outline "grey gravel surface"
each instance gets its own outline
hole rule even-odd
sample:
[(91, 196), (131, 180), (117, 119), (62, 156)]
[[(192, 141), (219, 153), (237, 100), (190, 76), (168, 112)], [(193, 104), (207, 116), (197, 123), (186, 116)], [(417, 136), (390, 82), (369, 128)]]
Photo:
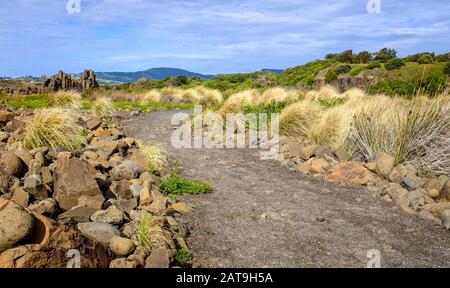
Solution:
[(369, 259), (366, 254), (372, 249), (380, 250), (382, 267), (450, 267), (450, 232), (442, 228), (403, 214), (394, 204), (385, 202), (378, 196), (363, 188), (345, 189), (312, 177), (290, 171), (275, 161), (260, 160), (259, 151), (252, 149), (174, 149), (170, 142), (173, 128), (170, 123), (172, 115), (181, 111), (154, 111), (135, 117), (125, 116), (120, 125), (127, 134), (151, 143), (165, 146), (172, 157), (178, 160), (185, 176), (212, 183), (215, 188), (213, 193), (195, 196), (185, 195), (180, 198), (193, 206), (194, 210), (182, 218), (188, 224), (192, 235), (187, 241), (194, 255), (194, 267), (365, 267)]

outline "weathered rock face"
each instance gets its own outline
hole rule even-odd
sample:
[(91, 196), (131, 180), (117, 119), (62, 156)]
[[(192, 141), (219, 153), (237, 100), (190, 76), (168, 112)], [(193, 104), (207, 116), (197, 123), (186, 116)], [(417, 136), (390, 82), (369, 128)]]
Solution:
[(60, 71), (55, 75), (48, 79), (42, 77), (42, 86), (52, 92), (62, 90), (66, 91), (69, 90), (74, 90), (83, 91), (90, 88), (97, 87), (98, 85), (95, 73), (91, 70), (85, 70), (81, 76), (79, 80), (73, 80), (69, 74)]
[(90, 174), (86, 163), (77, 158), (72, 158), (68, 159), (64, 158), (59, 158), (56, 163), (56, 166), (54, 174), (55, 178), (54, 191), (54, 197), (58, 202), (60, 207), (65, 210), (68, 210), (78, 204), (78, 198), (84, 195), (89, 196), (96, 196), (102, 194), (93, 176)]

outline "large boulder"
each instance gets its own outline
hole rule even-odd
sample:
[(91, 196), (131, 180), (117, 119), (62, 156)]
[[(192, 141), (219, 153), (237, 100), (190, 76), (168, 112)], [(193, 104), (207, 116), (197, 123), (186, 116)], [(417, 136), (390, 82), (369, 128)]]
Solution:
[(80, 223), (76, 226), (82, 235), (92, 240), (105, 244), (109, 244), (111, 240), (114, 236), (120, 236), (120, 231), (111, 224), (94, 222), (90, 222), (86, 223)]
[(11, 112), (6, 110), (0, 110), (0, 123), (6, 123), (10, 121), (15, 117), (14, 113)]
[(377, 174), (385, 178), (389, 176), (393, 169), (395, 165), (395, 157), (385, 153), (380, 152), (376, 154), (374, 158), (374, 162), (376, 166), (375, 170)]
[(21, 172), (22, 168), (22, 162), (19, 157), (17, 157), (14, 153), (10, 152), (4, 152), (0, 154), (0, 173), (1, 173), (7, 176), (19, 176)]
[(59, 158), (56, 163), (56, 166), (54, 174), (55, 181), (54, 188), (54, 197), (58, 202), (61, 209), (68, 210), (78, 204), (78, 200), (82, 195), (91, 196), (96, 196), (102, 194), (95, 179), (90, 173), (87, 164), (78, 158), (72, 158), (68, 159), (64, 158)]
[(127, 160), (123, 162), (123, 163), (116, 167), (112, 169), (111, 174), (114, 179), (114, 180), (118, 181), (124, 179), (129, 180), (139, 178), (140, 174), (142, 173), (142, 169), (141, 166), (134, 161), (130, 160)]
[(8, 208), (0, 211), (0, 252), (10, 248), (15, 244), (20, 241), (26, 237), (32, 232), (34, 224), (34, 217), (29, 213), (22, 209), (16, 208)]
[(336, 182), (344, 186), (368, 185), (369, 184), (380, 184), (381, 180), (377, 175), (373, 173), (363, 166), (361, 163), (351, 161), (349, 162), (342, 162), (338, 164), (333, 168), (331, 172), (325, 179), (329, 181)]

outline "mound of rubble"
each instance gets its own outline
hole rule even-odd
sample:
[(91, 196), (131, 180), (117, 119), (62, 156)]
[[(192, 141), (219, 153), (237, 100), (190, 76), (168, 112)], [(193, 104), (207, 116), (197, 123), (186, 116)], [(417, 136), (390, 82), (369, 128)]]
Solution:
[(450, 230), (450, 179), (444, 175), (437, 178), (421, 177), (416, 169), (411, 165), (395, 165), (395, 157), (384, 153), (376, 153), (370, 162), (364, 162), (352, 159), (344, 150), (334, 150), (330, 147), (319, 145), (311, 141), (304, 142), (282, 137), (280, 139), (281, 149), (280, 162), (292, 170), (322, 178), (327, 181), (335, 182), (339, 185), (347, 187), (366, 186), (368, 190), (379, 195), (384, 200), (389, 203), (394, 202), (404, 212), (423, 220), (443, 226)]
[[(130, 268), (144, 267), (149, 268), (165, 268), (177, 265), (175, 258), (177, 250), (181, 248), (187, 249), (184, 239), (188, 233), (187, 228), (174, 217), (189, 210), (189, 206), (181, 202), (177, 203), (159, 192), (159, 177), (146, 171), (147, 162), (135, 145), (135, 139), (127, 138), (121, 131), (103, 125), (101, 119), (93, 118), (87, 114), (80, 117), (79, 121), (90, 131), (88, 145), (80, 151), (74, 152), (61, 149), (55, 152), (43, 147), (28, 151), (21, 149), (18, 140), (26, 124), (26, 118), (32, 117), (34, 111), (25, 109), (0, 111), (0, 267), (11, 268), (41, 268), (76, 267), (73, 256), (79, 255), (78, 267), (87, 268), (91, 267)], [(144, 216), (146, 220), (144, 228), (149, 231), (144, 243), (137, 234)]]

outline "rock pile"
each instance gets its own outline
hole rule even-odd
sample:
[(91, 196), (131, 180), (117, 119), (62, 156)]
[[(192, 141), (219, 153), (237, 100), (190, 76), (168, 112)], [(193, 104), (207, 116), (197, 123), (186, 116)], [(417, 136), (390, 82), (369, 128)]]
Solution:
[(146, 171), (146, 160), (136, 147), (135, 139), (127, 138), (120, 130), (102, 125), (102, 120), (85, 115), (79, 118), (89, 131), (88, 144), (80, 151), (73, 152), (64, 150), (52, 151), (45, 147), (41, 147), (28, 151), (20, 148), (18, 141), (23, 130), (23, 126), (11, 123), (15, 121), (23, 122), (24, 117), (29, 117), (34, 112), (25, 109), (15, 110), (0, 110), (0, 267), (31, 267), (35, 268), (48, 267), (66, 267), (70, 262), (74, 249), (79, 252), (81, 267), (100, 267), (123, 268), (150, 267), (169, 267), (173, 264), (177, 249), (182, 248), (187, 249), (184, 239), (188, 233), (186, 227), (176, 220), (175, 216), (186, 211), (187, 203), (177, 203), (159, 192), (159, 177)]
[(280, 138), (281, 152), (280, 161), (292, 170), (322, 178), (327, 181), (335, 182), (340, 185), (349, 187), (356, 186), (366, 186), (369, 191), (376, 193), (387, 202), (395, 202), (403, 212), (421, 219), (444, 226), (446, 229), (450, 229), (450, 180), (444, 175), (437, 178), (428, 178), (420, 177), (418, 172), (412, 165), (395, 165), (395, 157), (384, 153), (377, 153), (370, 162), (364, 162), (352, 159), (344, 150), (333, 151), (331, 147), (319, 145), (311, 141), (303, 142), (282, 137)]

